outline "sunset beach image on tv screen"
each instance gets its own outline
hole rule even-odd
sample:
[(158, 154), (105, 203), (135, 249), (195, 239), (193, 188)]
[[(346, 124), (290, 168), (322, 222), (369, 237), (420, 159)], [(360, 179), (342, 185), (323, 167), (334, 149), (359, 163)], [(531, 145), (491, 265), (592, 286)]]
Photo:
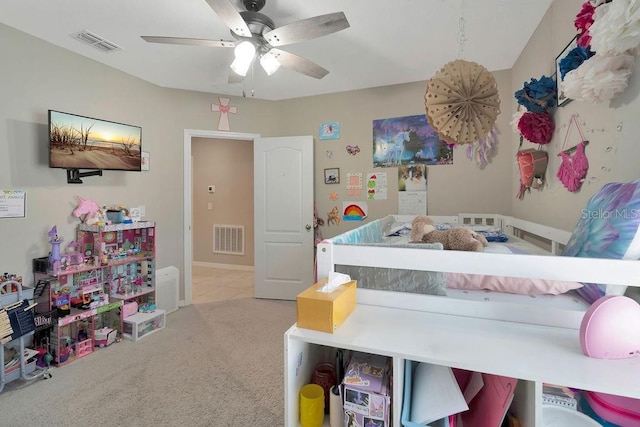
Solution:
[(50, 168), (119, 170), (136, 171), (141, 171), (141, 145), (142, 131), (141, 127), (92, 118), (50, 110), (49, 115), (50, 159)]

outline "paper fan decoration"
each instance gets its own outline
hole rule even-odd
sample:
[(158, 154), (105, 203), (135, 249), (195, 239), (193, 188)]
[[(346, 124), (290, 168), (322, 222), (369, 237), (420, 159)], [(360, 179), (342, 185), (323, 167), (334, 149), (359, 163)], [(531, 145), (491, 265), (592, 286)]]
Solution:
[(455, 60), (444, 65), (428, 82), (425, 96), (426, 116), (431, 127), (438, 132), (439, 137), (446, 142), (461, 144), (471, 143), (482, 138), (491, 131), (499, 113), (500, 102), (496, 81), (492, 74), (485, 68), (477, 63), (461, 60)]

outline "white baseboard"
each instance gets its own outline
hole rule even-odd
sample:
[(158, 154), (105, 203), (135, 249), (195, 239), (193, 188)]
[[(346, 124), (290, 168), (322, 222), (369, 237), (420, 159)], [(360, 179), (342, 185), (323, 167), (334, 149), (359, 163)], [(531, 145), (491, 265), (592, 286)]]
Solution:
[(254, 271), (254, 266), (240, 265), (228, 264), (214, 263), (194, 261), (193, 260), (192, 265), (196, 267), (201, 267), (216, 268), (232, 270), (250, 271)]

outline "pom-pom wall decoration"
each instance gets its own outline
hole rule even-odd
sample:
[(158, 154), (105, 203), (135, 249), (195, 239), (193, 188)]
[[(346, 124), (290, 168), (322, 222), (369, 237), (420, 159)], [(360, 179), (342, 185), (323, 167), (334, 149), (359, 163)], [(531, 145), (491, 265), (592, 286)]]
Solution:
[(519, 134), (520, 132), (518, 126), (521, 116), (527, 111), (523, 109), (519, 109), (512, 115), (512, 119), (510, 123), (512, 128), (513, 132)]
[(561, 80), (564, 80), (565, 76), (568, 72), (573, 70), (577, 68), (585, 61), (595, 54), (587, 47), (578, 46), (573, 49), (563, 58), (559, 62), (559, 66), (560, 76)]
[(602, 4), (597, 7), (593, 15), (594, 23), (589, 27), (589, 32), (591, 36), (591, 49), (599, 55), (603, 55), (609, 53), (623, 53), (640, 45), (640, 2), (636, 0), (616, 0), (611, 2)]
[(528, 111), (523, 114), (518, 123), (518, 128), (523, 137), (529, 141), (536, 144), (548, 144), (551, 140), (555, 129), (555, 125), (552, 116), (547, 112), (532, 112)]
[(596, 54), (576, 69), (566, 74), (565, 79), (561, 82), (562, 88), (567, 97), (577, 100), (587, 101), (593, 103), (598, 103), (611, 100), (615, 96), (623, 91), (627, 86), (634, 62), (633, 56), (627, 54), (619, 55), (602, 55)]
[(575, 19), (574, 24), (578, 32), (577, 44), (581, 47), (588, 47), (591, 42), (591, 36), (589, 32), (589, 29), (593, 23), (593, 15), (596, 7), (587, 0), (582, 6), (581, 11), (577, 14)]
[(539, 79), (532, 78), (530, 82), (525, 82), (523, 88), (515, 92), (514, 96), (520, 105), (524, 106), (529, 112), (543, 112), (550, 108), (555, 107), (557, 103), (556, 84), (554, 80), (551, 77), (543, 76)]

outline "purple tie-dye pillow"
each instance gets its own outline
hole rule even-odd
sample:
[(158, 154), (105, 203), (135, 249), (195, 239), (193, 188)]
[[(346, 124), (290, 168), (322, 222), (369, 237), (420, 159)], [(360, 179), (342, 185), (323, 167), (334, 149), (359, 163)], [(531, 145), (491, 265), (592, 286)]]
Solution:
[[(597, 258), (628, 259), (640, 259), (640, 179), (626, 183), (610, 183), (606, 185), (590, 198), (585, 209), (581, 210), (581, 216), (572, 235), (563, 252), (562, 256), (571, 256)], [(584, 287), (578, 290), (581, 296), (591, 303), (605, 295), (605, 286), (589, 283), (585, 283)]]

